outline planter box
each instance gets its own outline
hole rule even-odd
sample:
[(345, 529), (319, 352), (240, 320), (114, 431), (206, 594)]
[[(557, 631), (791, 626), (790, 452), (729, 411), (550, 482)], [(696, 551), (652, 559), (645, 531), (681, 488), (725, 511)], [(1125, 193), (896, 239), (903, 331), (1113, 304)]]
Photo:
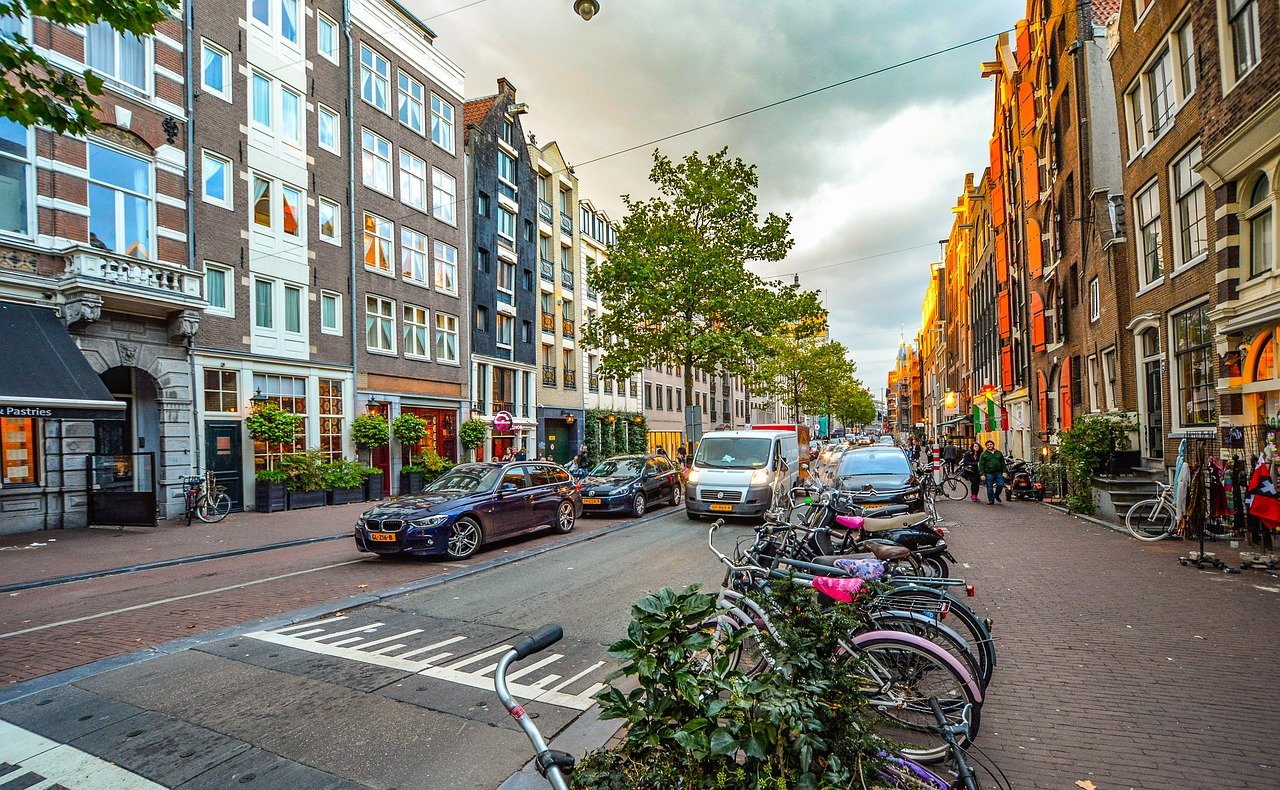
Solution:
[(377, 501), (384, 498), (385, 483), (385, 478), (382, 473), (370, 475), (366, 480), (364, 487), (365, 501)]
[(318, 491), (302, 492), (288, 492), (288, 509), (293, 510), (323, 506), (327, 504), (327, 493), (323, 490)]
[(328, 504), (335, 505), (363, 502), (365, 498), (365, 485), (354, 487), (328, 490)]
[(420, 492), (425, 485), (423, 472), (400, 472), (400, 480), (399, 495), (403, 496)]
[(284, 482), (255, 482), (255, 490), (254, 507), (257, 512), (263, 512), (268, 513), (286, 510), (287, 504), (286, 488)]

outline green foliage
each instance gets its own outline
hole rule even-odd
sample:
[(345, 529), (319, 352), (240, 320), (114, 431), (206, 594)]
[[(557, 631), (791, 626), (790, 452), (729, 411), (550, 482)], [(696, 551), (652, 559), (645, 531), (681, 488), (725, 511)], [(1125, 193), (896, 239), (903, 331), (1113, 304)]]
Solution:
[(366, 413), (357, 417), (352, 421), (351, 430), (354, 443), (359, 449), (371, 450), (383, 447), (389, 443), (390, 432), (386, 417), (371, 413)]
[(433, 451), (429, 450), (414, 463), (402, 467), (402, 472), (422, 472), (424, 483), (432, 482), (454, 466), (453, 462), (439, 455)]
[(599, 292), (606, 309), (585, 326), (584, 341), (588, 347), (608, 349), (599, 374), (624, 379), (648, 365), (683, 364), (688, 392), (694, 368), (747, 375), (764, 350), (764, 339), (782, 325), (825, 324), (825, 313), (813, 292), (802, 292), (796, 286), (767, 283), (746, 268), (747, 261), (782, 261), (793, 244), (789, 234), (790, 216), (770, 214), (761, 221), (757, 211), (758, 178), (754, 167), (722, 150), (703, 158), (694, 152), (677, 163), (656, 151), (649, 178), (659, 193), (646, 201), (624, 196), (627, 216), (620, 224), (608, 260), (597, 263), (588, 276), (589, 287)]
[[(283, 411), (277, 403), (267, 402), (255, 406), (246, 419), (246, 428), (251, 438), (257, 441), (262, 441), (270, 445), (292, 444), (304, 422), (303, 416)], [(270, 455), (268, 461), (270, 465)]]
[(469, 450), (474, 450), (483, 445), (488, 432), (487, 425), (483, 420), (475, 419), (470, 419), (460, 424), (458, 436), (463, 447)]
[(408, 447), (410, 462), (412, 462), (412, 449), (425, 437), (427, 425), (426, 421), (414, 414), (406, 412), (397, 417), (391, 424), (391, 429), (396, 438), (397, 442), (404, 446)]
[(286, 481), (287, 477), (284, 471), (277, 469), (265, 469), (257, 472), (255, 478), (257, 482), (264, 483), (282, 483)]
[(747, 677), (730, 666), (741, 633), (719, 650), (713, 649), (711, 624), (716, 616), (715, 599), (690, 587), (678, 593), (666, 588), (635, 603), (626, 638), (610, 646), (609, 655), (623, 663), (616, 676), (626, 677), (627, 692), (613, 683), (597, 695), (605, 719), (622, 719), (627, 733), (619, 747), (590, 753), (577, 765), (573, 777), (575, 787), (616, 789), (641, 787), (727, 788), (794, 787), (874, 787), (882, 740), (870, 733), (865, 699), (848, 664), (831, 658), (841, 654), (840, 641), (860, 624), (851, 606), (822, 607), (809, 589), (778, 581), (771, 604), (781, 613), (775, 620), (783, 641), (769, 642), (773, 668), (755, 677)]
[(616, 435), (614, 429), (615, 422), (613, 425), (602, 417), (599, 424), (600, 436), (600, 454), (591, 456), (594, 462), (613, 456), (617, 454)]
[[(626, 417), (628, 424), (628, 443), (627, 452), (634, 454), (647, 452), (648, 447), (647, 438), (648, 429), (647, 424), (642, 415), (630, 415)], [(636, 421), (635, 417), (639, 417), (639, 422)]]
[(279, 468), (285, 478), (286, 488), (292, 492), (307, 492), (323, 490), (325, 486), (325, 471), (328, 464), (327, 459), (318, 447), (303, 452), (286, 454), (281, 457)]
[[(0, 81), (0, 115), (26, 127), (45, 126), (59, 133), (83, 135), (102, 126), (93, 114), (98, 105), (95, 98), (103, 93), (103, 80), (89, 70), (79, 73), (70, 72), (52, 64), (33, 49), (33, 43), (22, 36), (0, 38), (0, 70), (6, 77)], [(0, 6), (0, 15), (11, 18), (27, 15), (70, 26), (87, 25), (102, 21), (120, 32), (148, 36), (174, 7), (161, 0), (131, 0), (127, 4), (106, 0), (62, 0), (56, 3), (45, 0), (11, 0)]]
[(802, 414), (833, 414), (847, 426), (873, 421), (875, 413), (870, 395), (855, 377), (856, 367), (849, 359), (847, 350), (843, 344), (832, 341), (819, 341), (786, 335), (767, 338), (766, 352), (759, 360), (748, 382), (753, 394), (759, 393), (783, 404), (798, 420)]
[(1136, 423), (1128, 419), (1105, 416), (1084, 416), (1074, 420), (1070, 429), (1059, 432), (1058, 457), (1065, 470), (1068, 487), (1063, 503), (1073, 512), (1091, 514), (1094, 509), (1092, 493), (1092, 475), (1104, 468), (1110, 451), (1130, 449), (1129, 431), (1137, 429)]
[(322, 465), (321, 469), (322, 479), (322, 487), (327, 490), (354, 488), (362, 485), (367, 477), (366, 467), (357, 461), (344, 459), (338, 459)]
[[(596, 410), (586, 411), (586, 416), (583, 422), (583, 442), (588, 448), (590, 458), (597, 459), (608, 457), (603, 454), (601, 442), (601, 419), (606, 412)], [(573, 451), (578, 448), (569, 448)]]
[(629, 452), (629, 442), (628, 433), (630, 425), (628, 420), (622, 415), (618, 415), (616, 420), (612, 425), (613, 429), (615, 454), (621, 455)]

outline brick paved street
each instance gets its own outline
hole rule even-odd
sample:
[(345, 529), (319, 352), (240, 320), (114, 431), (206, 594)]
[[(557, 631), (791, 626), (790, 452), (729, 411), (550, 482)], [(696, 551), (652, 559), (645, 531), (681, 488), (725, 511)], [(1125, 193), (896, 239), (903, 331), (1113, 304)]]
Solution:
[(994, 619), (999, 661), (984, 710), (979, 746), (996, 760), (1016, 788), (1076, 788), (1076, 781), (1091, 781), (1099, 788), (1277, 788), (1280, 784), (1275, 735), (1280, 716), (1280, 668), (1275, 651), (1280, 642), (1280, 578), (1255, 570), (1233, 575), (1181, 567), (1175, 559), (1191, 546), (1173, 540), (1150, 545), (1033, 503), (986, 504), (963, 502), (941, 504), (943, 516), (957, 523), (949, 539), (962, 566), (955, 571), (978, 584), (977, 608)]

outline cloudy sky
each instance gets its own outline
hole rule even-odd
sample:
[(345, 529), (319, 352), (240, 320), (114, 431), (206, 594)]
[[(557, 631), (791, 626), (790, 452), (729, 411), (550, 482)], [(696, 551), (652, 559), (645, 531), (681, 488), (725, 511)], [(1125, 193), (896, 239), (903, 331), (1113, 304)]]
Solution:
[[(1026, 3), (1009, 0), (880, 0), (600, 0), (601, 12), (588, 23), (573, 14), (571, 0), (403, 0), (438, 33), (436, 47), (466, 70), (468, 98), (493, 94), (498, 76), (508, 77), (530, 109), (524, 124), (543, 143), (555, 139), (571, 163), (582, 163), (715, 120), (1006, 29), (1024, 13)], [(992, 83), (979, 77), (979, 62), (992, 58), (994, 37), (977, 44), (661, 143), (661, 151), (674, 158), (729, 146), (732, 153), (759, 166), (761, 210), (792, 214), (795, 246), (787, 261), (752, 267), (764, 276), (800, 274), (802, 286), (823, 291), (834, 338), (849, 346), (865, 384), (882, 392), (903, 326), (910, 336), (918, 327), (929, 262), (937, 260), (965, 174), (984, 168), (991, 125)], [(620, 194), (649, 195), (647, 177), (653, 145), (577, 168), (584, 196), (616, 217), (621, 214)]]

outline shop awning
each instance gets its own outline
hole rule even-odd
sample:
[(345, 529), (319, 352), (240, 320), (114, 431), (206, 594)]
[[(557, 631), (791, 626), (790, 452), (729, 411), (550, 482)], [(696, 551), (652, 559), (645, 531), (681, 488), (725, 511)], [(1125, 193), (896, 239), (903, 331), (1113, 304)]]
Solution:
[(964, 415), (956, 417), (944, 421), (938, 424), (938, 427), (944, 427), (969, 422), (973, 419), (967, 415)]
[(0, 302), (0, 416), (13, 418), (124, 419), (124, 403), (114, 399), (81, 352), (63, 324), (52, 309), (31, 305)]

